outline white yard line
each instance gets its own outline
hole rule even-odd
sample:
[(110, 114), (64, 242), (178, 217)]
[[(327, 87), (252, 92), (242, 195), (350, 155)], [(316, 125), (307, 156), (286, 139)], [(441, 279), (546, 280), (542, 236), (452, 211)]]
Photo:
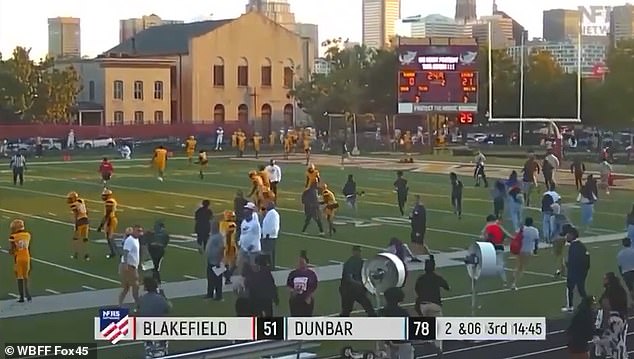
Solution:
[[(55, 263), (40, 259), (32, 257), (31, 260), (38, 263), (44, 264), (50, 266), (67, 271), (93, 278), (98, 279), (109, 282), (109, 283), (120, 284), (120, 282), (116, 280), (98, 275), (69, 267)], [(0, 252), (8, 254), (8, 251), (2, 249)], [(8, 210), (0, 209), (0, 211), (6, 211)], [(20, 213), (14, 213), (20, 215)]]
[(46, 292), (56, 295), (61, 294), (60, 292), (55, 290), (49, 289), (45, 289)]
[(187, 279), (194, 280), (201, 279), (197, 277), (196, 276), (188, 275), (187, 275), (183, 275), (183, 277)]
[(336, 260), (329, 260), (328, 262), (332, 264), (343, 264), (344, 262)]

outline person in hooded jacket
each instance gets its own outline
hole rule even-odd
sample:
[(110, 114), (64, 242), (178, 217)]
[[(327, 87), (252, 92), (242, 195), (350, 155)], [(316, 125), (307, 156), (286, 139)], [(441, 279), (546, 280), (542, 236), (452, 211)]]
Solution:
[(164, 222), (159, 219), (155, 223), (152, 231), (144, 235), (144, 240), (153, 264), (152, 274), (157, 283), (161, 283), (160, 269), (165, 255), (165, 251), (170, 241), (169, 233), (166, 230)]

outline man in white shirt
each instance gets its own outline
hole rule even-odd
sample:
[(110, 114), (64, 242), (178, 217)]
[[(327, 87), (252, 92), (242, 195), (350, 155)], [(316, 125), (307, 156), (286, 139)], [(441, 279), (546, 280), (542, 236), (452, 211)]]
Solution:
[(124, 159), (131, 159), (131, 151), (130, 147), (126, 144), (125, 144), (121, 147), (120, 151), (121, 157)]
[(275, 248), (280, 228), (280, 216), (275, 207), (275, 203), (269, 203), (266, 209), (266, 213), (262, 222), (262, 251), (270, 256), (270, 263), (271, 269), (275, 269)]
[(222, 147), (224, 139), (224, 131), (222, 127), (218, 127), (216, 131), (216, 138), (215, 151), (222, 151)]
[(547, 154), (544, 159), (551, 165), (552, 169), (552, 179), (556, 184), (557, 182), (557, 172), (560, 166), (560, 162), (558, 158), (555, 155), (552, 148), (549, 148)]
[(277, 165), (275, 160), (271, 159), (269, 165), (264, 169), (268, 172), (271, 185), (271, 189), (277, 198), (277, 187), (279, 183), (281, 180), (282, 173), (281, 168)]
[[(140, 248), (141, 246), (139, 240), (143, 233), (143, 228), (137, 225), (132, 228), (131, 233), (124, 239), (123, 246), (123, 254), (121, 258), (121, 262), (119, 268), (122, 290), (119, 296), (119, 306), (122, 306), (131, 287), (132, 290), (132, 295), (136, 305), (139, 300), (139, 275), (138, 270), (140, 263)], [(125, 231), (129, 234), (129, 229)]]
[(243, 266), (247, 263), (253, 263), (254, 259), (262, 251), (261, 241), (262, 235), (261, 226), (258, 218), (256, 205), (252, 202), (248, 202), (244, 207), (244, 216), (240, 226), (241, 230), (239, 238), (239, 248), (237, 260), (237, 270), (242, 272)]

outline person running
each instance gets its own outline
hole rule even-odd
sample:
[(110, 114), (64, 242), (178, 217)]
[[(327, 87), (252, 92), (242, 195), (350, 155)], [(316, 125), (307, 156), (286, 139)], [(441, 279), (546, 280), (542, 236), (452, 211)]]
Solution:
[(525, 220), (524, 225), (519, 229), (518, 233), (521, 233), (522, 239), (520, 252), (517, 256), (516, 265), (516, 269), (514, 273), (514, 280), (511, 289), (513, 290), (517, 290), (517, 285), (532, 256), (539, 239), (539, 233), (538, 229), (534, 227), (533, 218), (527, 217)]
[(488, 215), (486, 219), (487, 222), (482, 231), (482, 238), (486, 241), (492, 243), (495, 249), (496, 255), (496, 263), (498, 274), (503, 282), (503, 286), (507, 287), (507, 279), (505, 270), (504, 249), (505, 251), (504, 244), (505, 238), (511, 238), (512, 236), (501, 225), (498, 218), (494, 215)]
[(573, 162), (570, 167), (570, 171), (574, 176), (575, 180), (575, 184), (577, 191), (579, 191), (583, 185), (583, 176), (586, 170), (585, 164), (578, 158), (576, 158)]
[(526, 206), (530, 206), (530, 199), (533, 188), (535, 188), (537, 184), (537, 176), (540, 171), (540, 167), (537, 161), (533, 152), (530, 152), (522, 170), (523, 175), (522, 180), (523, 191), (525, 203)]
[(397, 195), (397, 201), (399, 209), (401, 216), (406, 216), (404, 211), (407, 200), (408, 193), (409, 191), (408, 182), (403, 176), (403, 171), (398, 170), (397, 173), (397, 177), (395, 182), (393, 183), (394, 189)]
[(497, 180), (491, 190), (491, 194), (493, 202), (493, 212), (497, 219), (501, 219), (503, 215), (507, 195), (506, 194), (506, 188), (504, 184), (501, 180)]
[(482, 180), (484, 184), (484, 187), (488, 187), (488, 182), (485, 171), (485, 164), (486, 158), (482, 152), (479, 150), (475, 157), (475, 167), (474, 171), (475, 187), (480, 186), (480, 181)]
[(451, 172), (449, 176), (451, 185), (451, 202), (454, 214), (456, 214), (460, 220), (461, 219), (462, 213), (462, 205), (463, 185), (462, 181), (458, 179), (457, 173)]
[(508, 210), (513, 226), (514, 231), (519, 230), (522, 224), (523, 213), (524, 209), (524, 199), (519, 188), (514, 186), (508, 193)]

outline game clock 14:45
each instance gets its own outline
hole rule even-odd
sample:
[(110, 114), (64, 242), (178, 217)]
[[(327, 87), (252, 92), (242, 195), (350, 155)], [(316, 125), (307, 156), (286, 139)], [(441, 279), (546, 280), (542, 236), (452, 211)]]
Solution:
[(542, 340), (546, 340), (546, 321), (544, 317), (491, 317), (487, 318), (483, 317), (442, 317), (437, 319), (437, 331), (436, 335), (438, 340)]

